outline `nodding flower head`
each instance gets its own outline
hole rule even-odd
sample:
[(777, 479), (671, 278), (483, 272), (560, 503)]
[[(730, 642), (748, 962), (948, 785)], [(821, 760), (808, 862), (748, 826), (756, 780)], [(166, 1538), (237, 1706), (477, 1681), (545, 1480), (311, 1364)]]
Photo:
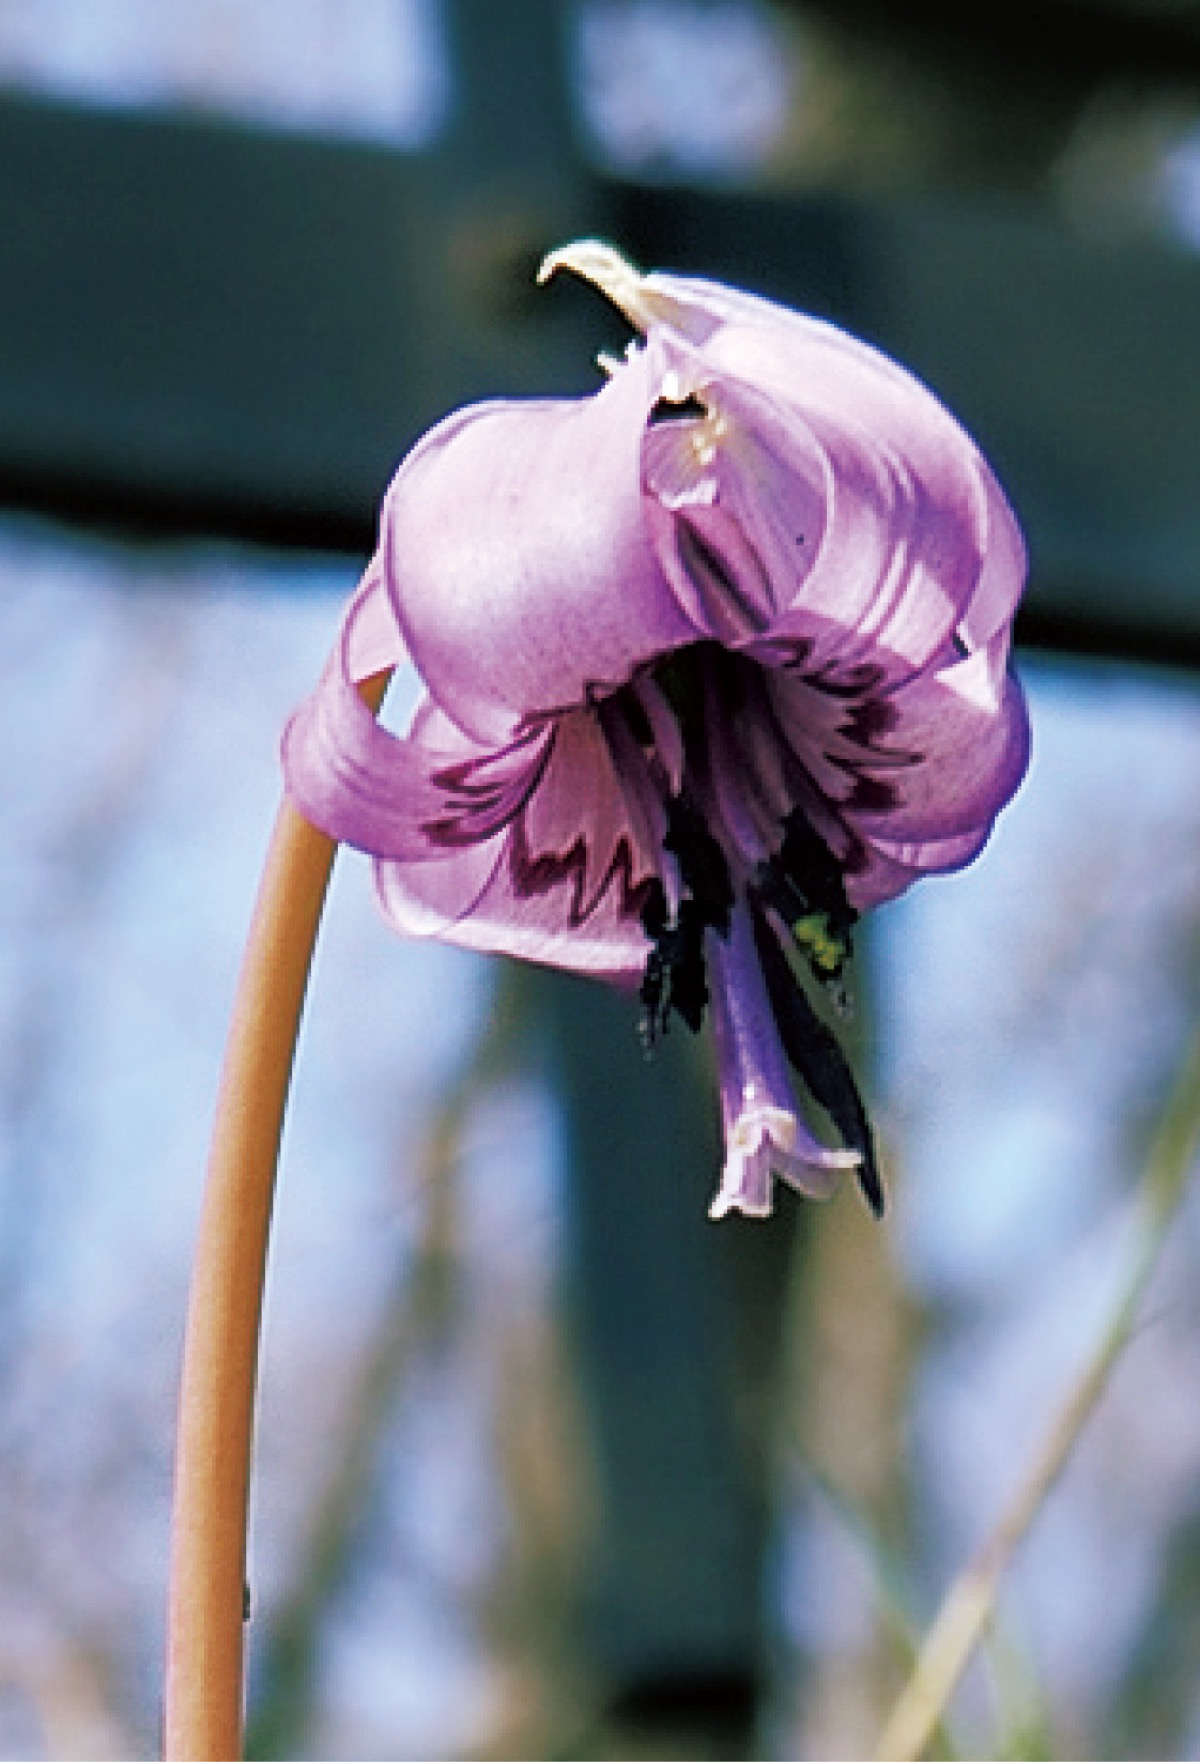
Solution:
[[(931, 392), (891, 360), (831, 325), (711, 282), (636, 271), (607, 246), (587, 241), (552, 254), (542, 273), (567, 268), (595, 283), (639, 333), (590, 398), (491, 402), (461, 410), (427, 433), (400, 466), (384, 501), (379, 540), (320, 685), (288, 725), (283, 759), (291, 797), (315, 825), (375, 856), (382, 907), (397, 929), (594, 974), (638, 990), (648, 1042), (676, 1016), (694, 1030), (712, 1014), (727, 1157), (713, 1212), (769, 1213), (774, 1178), (819, 1197), (850, 1167), (876, 1211), (884, 1202), (869, 1125), (847, 1063), (810, 993), (840, 999), (856, 918), (928, 873), (960, 868), (978, 853), (1027, 767), (1025, 700), (1008, 667), (1011, 622), (1026, 570), (1019, 527), (985, 459)], [(402, 737), (375, 723), (355, 684), (408, 656), (426, 689)], [(788, 1067), (831, 1122), (840, 1145), (822, 1145), (798, 1110)]]

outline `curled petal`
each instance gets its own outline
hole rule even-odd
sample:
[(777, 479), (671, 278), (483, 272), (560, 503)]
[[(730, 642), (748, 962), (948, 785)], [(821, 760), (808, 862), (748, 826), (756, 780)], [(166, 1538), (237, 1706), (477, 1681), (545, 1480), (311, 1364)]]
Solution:
[[(485, 836), (485, 827), (507, 824), (534, 784), (550, 730), (533, 726), (518, 731), (499, 749), (472, 747), (448, 724), (442, 738), (398, 737), (379, 724), (358, 695), (356, 683), (400, 655), (398, 639), (389, 634), (381, 575), (372, 567), (349, 605), (338, 641), (317, 689), (291, 718), (283, 737), (283, 762), (288, 791), (301, 813), (327, 834), (376, 856), (411, 862), (426, 861)], [(419, 707), (414, 727), (421, 726), (423, 714)]]
[[(441, 847), (421, 860), (383, 861), (377, 865), (377, 889), (387, 917), (402, 934), (437, 937), (476, 950), (510, 955), (631, 984), (641, 979), (649, 947), (639, 914), (657, 871), (659, 847), (644, 798), (621, 774), (598, 716), (579, 710), (553, 720), (525, 788), (490, 825), (473, 822), (474, 837), (459, 837), (460, 820), (451, 819), (437, 829)], [(462, 757), (451, 769), (459, 788), (470, 789), (478, 775), (478, 751), (443, 713), (428, 705), (414, 728), (416, 746), (435, 741), (442, 759), (457, 740)]]
[(661, 509), (652, 526), (667, 575), (681, 601), (699, 600), (709, 636), (768, 659), (784, 641), (805, 650), (812, 670), (872, 663), (893, 683), (929, 663), (964, 624), (979, 588), (993, 511), (989, 497), (994, 483), (973, 446), (925, 393), (938, 443), (917, 460), (885, 429), (870, 429), (849, 409), (807, 401), (797, 406), (727, 373), (717, 377), (709, 365), (699, 396), (712, 402), (708, 417), (654, 426), (645, 441), (645, 482)]
[(699, 345), (723, 322), (776, 321), (782, 310), (767, 300), (706, 281), (660, 273), (642, 274), (609, 243), (591, 237), (554, 250), (542, 263), (537, 280), (544, 282), (562, 268), (593, 284), (643, 333), (658, 323), (670, 327)]
[(388, 492), (383, 518), (384, 567), (388, 590), (404, 640), (433, 698), (464, 731), (481, 741), (502, 738), (515, 720), (593, 701), (627, 681), (645, 662), (695, 636), (693, 626), (662, 574), (646, 536), (640, 468), (640, 439), (657, 394), (658, 366), (643, 349), (590, 399), (480, 405), (462, 412), (435, 428), (406, 459)]
[(317, 687), (290, 718), (283, 736), (283, 765), (289, 796), (309, 821), (332, 837), (373, 853), (383, 845), (403, 852), (419, 842), (419, 821), (436, 803), (426, 774), (403, 745), (381, 727), (358, 695), (356, 684), (400, 653), (399, 639), (392, 644), (377, 557), (349, 604), (335, 646)]
[(925, 385), (884, 353), (830, 324), (721, 284), (658, 273), (642, 276), (609, 245), (587, 239), (553, 254), (542, 274), (564, 266), (592, 281), (644, 332), (663, 367), (659, 390), (675, 399), (699, 397), (707, 416), (650, 430), (646, 442), (646, 481), (654, 506), (678, 517), (674, 531), (655, 520), (660, 553), (680, 597), (689, 604), (688, 577), (708, 616), (699, 620), (706, 633), (723, 642), (746, 640), (770, 603), (777, 615), (770, 635), (812, 640), (809, 620), (821, 619), (816, 635), (840, 633), (828, 656), (814, 650), (814, 665), (836, 656), (844, 666), (873, 645), (894, 664), (926, 665), (952, 631), (961, 654), (986, 645), (1012, 615), (1027, 565), (1019, 528), (991, 470), (966, 432)]
[(405, 934), (440, 937), (472, 948), (508, 953), (630, 982), (640, 976), (648, 950), (638, 911), (655, 870), (662, 829), (652, 795), (632, 762), (623, 778), (614, 759), (613, 736), (591, 710), (523, 725), (495, 747), (473, 741), (427, 698), (418, 706), (407, 735), (397, 736), (378, 724), (354, 690), (357, 678), (386, 664), (399, 650), (384, 616), (380, 573), (372, 568), (349, 606), (337, 645), (316, 692), (299, 708), (285, 731), (283, 756), (288, 792), (302, 813), (325, 832), (376, 856), (379, 894), (388, 918)]
[(963, 868), (978, 856), (988, 841), (992, 829), (990, 822), (953, 839), (915, 841), (906, 844), (877, 837), (864, 842), (860, 865), (846, 876), (847, 895), (856, 910), (864, 911), (897, 898), (916, 882), (931, 874), (945, 874)]
[[(779, 437), (805, 427), (828, 459), (829, 516), (822, 557), (805, 583), (793, 632), (803, 634), (803, 616), (816, 612), (873, 641), (886, 655), (915, 662), (932, 658), (939, 630), (950, 633), (947, 614), (958, 609), (954, 632), (960, 652), (984, 646), (1010, 621), (1026, 580), (1027, 558), (1019, 526), (995, 475), (965, 430), (921, 381), (877, 350), (823, 322), (712, 284), (651, 277), (660, 299), (669, 289), (692, 337), (704, 335), (704, 361), (729, 410), (781, 457)], [(855, 554), (873, 519), (893, 551), (888, 567), (879, 571), (877, 551), (865, 572)], [(880, 593), (865, 622), (856, 614), (861, 582), (875, 575)], [(774, 429), (764, 412), (775, 405)]]
[[(936, 673), (913, 680), (889, 700), (896, 718), (885, 744), (909, 755), (909, 762), (889, 769), (866, 753), (860, 774), (878, 784), (878, 807), (869, 802), (852, 816), (860, 829), (900, 842), (949, 840), (992, 822), (1014, 792), (1027, 768), (1030, 740), (1024, 693), (990, 647)], [(995, 642), (1001, 652), (1008, 646), (1002, 637)]]
[(728, 942), (710, 933), (709, 948), (714, 1033), (726, 1151), (722, 1178), (708, 1215), (716, 1220), (734, 1209), (754, 1217), (770, 1214), (775, 1178), (812, 1197), (828, 1198), (843, 1172), (860, 1166), (858, 1150), (828, 1148), (818, 1143), (798, 1114), (787, 1067), (755, 949), (754, 937), (745, 906), (734, 910)]
[(969, 652), (992, 644), (997, 636), (1009, 630), (1026, 580), (1028, 560), (1024, 539), (1014, 514), (993, 474), (985, 465), (981, 467), (986, 496), (986, 527), (982, 568), (969, 604), (957, 631), (958, 645)]
[[(730, 414), (729, 386), (721, 385), (719, 399), (707, 416), (662, 422), (650, 428), (645, 437), (643, 471), (648, 496), (650, 525), (667, 578), (705, 636), (735, 648), (776, 630), (780, 614), (797, 598), (821, 543), (826, 524), (826, 461), (804, 427), (793, 423), (785, 434), (772, 425), (775, 448), (768, 443), (761, 426), (753, 428)], [(766, 409), (763, 423), (772, 423), (774, 411)]]
[(838, 423), (845, 419), (902, 455), (917, 476), (935, 481), (948, 453), (979, 452), (959, 423), (921, 380), (882, 351), (826, 321), (793, 310), (761, 297), (695, 278), (652, 273), (643, 282), (655, 309), (692, 348), (701, 348), (712, 377), (730, 376), (800, 412), (825, 411)]
[(781, 668), (773, 671), (715, 652), (705, 657), (703, 739), (694, 756), (698, 779), (728, 847), (749, 872), (778, 850), (790, 811), (798, 807), (846, 872), (848, 901), (858, 912), (897, 896), (922, 874), (961, 867), (982, 849), (997, 814), (1017, 788), (1028, 762), (1029, 734), (1025, 702), (1019, 686), (1005, 670), (1006, 637), (1002, 633), (989, 650), (956, 662), (938, 674), (918, 674), (892, 693), (860, 690)]
[[(960, 866), (980, 851), (997, 815), (1014, 793), (1027, 769), (1030, 743), (1027, 710), (1021, 687), (1006, 669), (1007, 633), (1001, 630), (988, 647), (940, 669), (917, 674), (893, 690), (856, 698), (800, 676), (779, 672), (765, 676), (765, 710), (750, 709), (740, 744), (761, 771), (772, 752), (814, 822), (830, 819), (843, 835), (822, 833), (849, 867), (848, 893), (857, 910), (895, 896), (918, 873)], [(888, 860), (875, 864), (873, 851), (903, 845), (913, 872), (905, 880)], [(823, 806), (815, 807), (796, 771), (806, 778)]]

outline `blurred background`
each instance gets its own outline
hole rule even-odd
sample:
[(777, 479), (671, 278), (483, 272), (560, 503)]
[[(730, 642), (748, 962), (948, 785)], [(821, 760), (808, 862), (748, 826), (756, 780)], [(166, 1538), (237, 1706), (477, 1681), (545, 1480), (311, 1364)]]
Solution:
[[(249, 1749), (256, 1757), (863, 1757), (941, 1595), (1021, 1478), (1122, 1277), (1142, 1162), (1200, 1002), (1200, 6), (1163, 0), (906, 0), (453, 0), (0, 0), (0, 1756), (145, 1757), (157, 1752), (176, 1374), (210, 1117), (236, 969), (276, 799), (281, 722), (318, 675), (394, 464), (424, 425), (484, 394), (588, 390), (620, 330), (587, 289), (530, 283), (547, 247), (601, 231), (647, 265), (706, 271), (837, 319), (904, 359), (945, 396), (990, 453), (1029, 530), (1034, 570), (1017, 655), (1036, 730), (1032, 776), (978, 864), (878, 913), (859, 964), (860, 1052), (894, 1198), (880, 1227), (848, 1189), (823, 1208), (784, 1202), (771, 1226), (703, 1220), (719, 1154), (703, 1049), (671, 1042), (646, 1065), (628, 1004), (581, 985), (391, 938), (375, 916), (366, 864), (342, 858), (320, 948), (286, 1142), (268, 1291), (252, 1538)], [(1187, 1202), (1116, 1380), (1009, 1577), (989, 1644), (955, 1701), (937, 1755), (1186, 1758), (1200, 1748), (1200, 1214)]]

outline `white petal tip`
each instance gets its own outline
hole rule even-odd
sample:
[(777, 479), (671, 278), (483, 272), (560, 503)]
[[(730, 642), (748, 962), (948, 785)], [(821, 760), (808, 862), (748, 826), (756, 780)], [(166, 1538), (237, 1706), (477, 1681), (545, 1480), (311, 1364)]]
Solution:
[(561, 268), (593, 282), (607, 292), (610, 285), (626, 284), (635, 288), (642, 278), (611, 244), (597, 239), (581, 239), (547, 253), (539, 268), (537, 278), (538, 284), (544, 284)]
[(748, 1217), (759, 1219), (770, 1217), (773, 1212), (773, 1207), (769, 1202), (764, 1205), (750, 1203), (740, 1197), (718, 1194), (711, 1203), (707, 1214), (710, 1221), (719, 1222), (732, 1212)]
[(805, 1197), (817, 1201), (827, 1201), (836, 1190), (843, 1175), (861, 1169), (862, 1157), (856, 1149), (821, 1147), (802, 1158), (780, 1149), (777, 1143), (772, 1150), (765, 1153), (761, 1144), (749, 1153), (743, 1151), (725, 1171), (722, 1182), (708, 1209), (709, 1220), (719, 1221), (732, 1211), (754, 1219), (772, 1216), (774, 1182), (781, 1181)]
[(645, 279), (637, 269), (627, 261), (615, 247), (602, 240), (584, 239), (549, 252), (540, 266), (537, 277), (538, 285), (545, 284), (558, 270), (566, 270), (589, 282), (607, 297), (638, 330), (646, 331), (655, 320), (664, 316), (666, 307), (663, 298), (648, 293)]
[(821, 1160), (822, 1166), (834, 1170), (856, 1170), (862, 1165), (863, 1157), (860, 1151), (853, 1149), (833, 1149), (823, 1152)]

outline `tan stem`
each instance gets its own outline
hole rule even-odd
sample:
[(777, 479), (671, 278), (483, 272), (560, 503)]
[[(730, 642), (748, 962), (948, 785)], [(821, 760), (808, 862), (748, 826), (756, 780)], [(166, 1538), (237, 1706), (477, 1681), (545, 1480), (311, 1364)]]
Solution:
[[(279, 1144), (304, 995), (337, 844), (305, 821), (285, 798), (277, 817), (244, 955), (221, 1080), (193, 1273), (181, 1381), (176, 1457), (163, 1748), (168, 1762), (235, 1762), (242, 1752), (247, 1517), (261, 1308)], [(378, 677), (362, 689), (373, 709), (381, 701), (387, 677)]]

